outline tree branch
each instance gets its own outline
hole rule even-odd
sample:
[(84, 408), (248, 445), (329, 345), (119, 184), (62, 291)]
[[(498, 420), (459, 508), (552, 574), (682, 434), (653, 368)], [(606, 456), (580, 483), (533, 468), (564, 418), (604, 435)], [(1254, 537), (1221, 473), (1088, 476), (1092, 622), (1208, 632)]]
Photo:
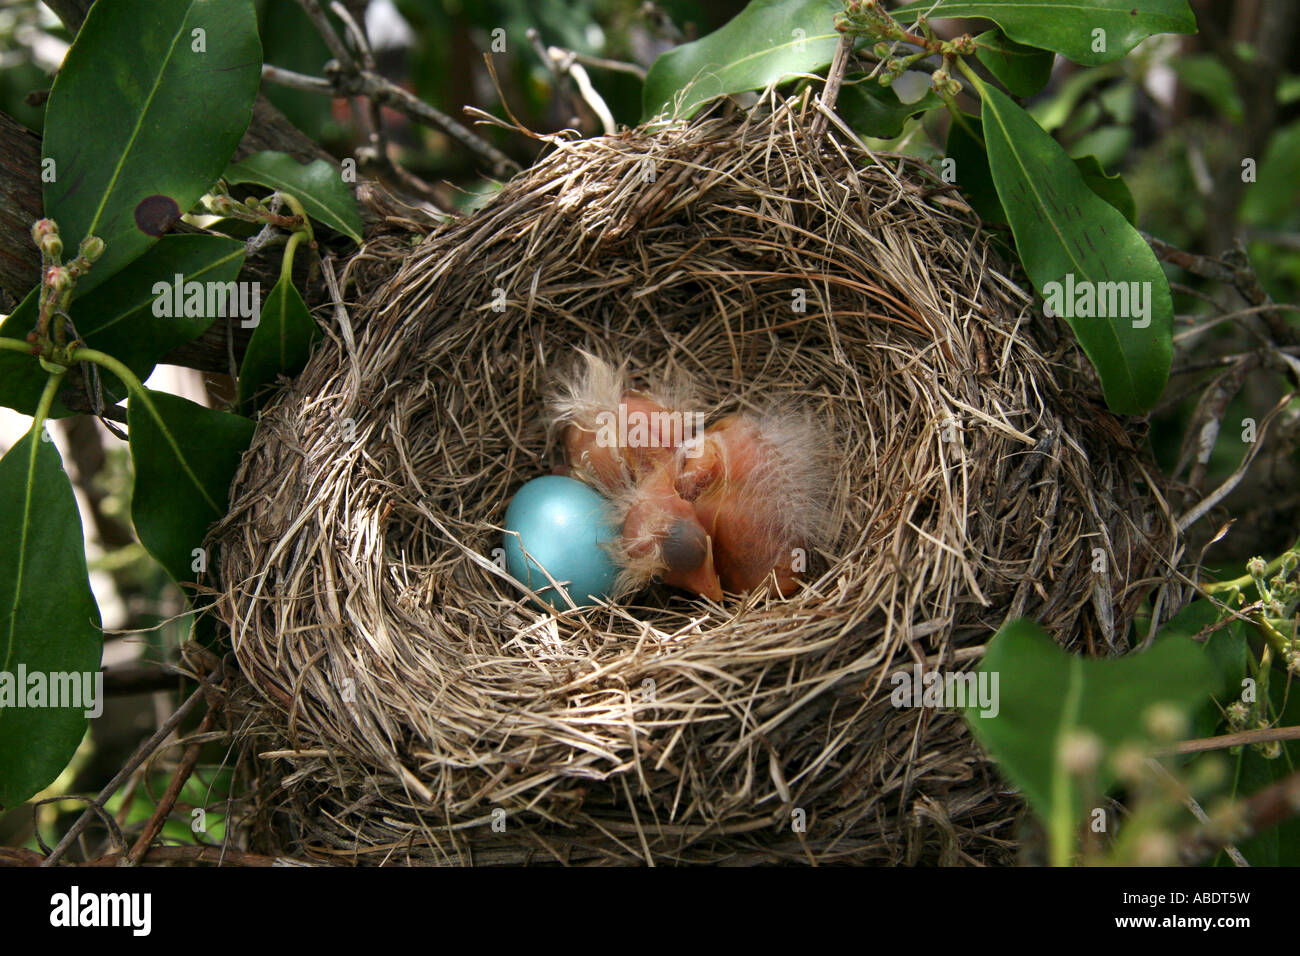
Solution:
[(39, 177), (41, 145), (38, 137), (4, 114), (0, 112), (0, 285), (16, 302), (38, 282), (40, 273), (40, 256), (31, 238), (31, 226), (42, 214), (41, 184)]

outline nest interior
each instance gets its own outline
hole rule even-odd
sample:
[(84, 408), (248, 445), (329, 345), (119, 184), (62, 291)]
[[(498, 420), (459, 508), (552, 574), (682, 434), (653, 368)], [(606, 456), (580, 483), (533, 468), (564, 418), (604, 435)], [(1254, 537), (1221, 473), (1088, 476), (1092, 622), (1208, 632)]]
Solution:
[[(750, 113), (649, 126), (594, 140), (562, 141), (475, 214), (446, 223), (416, 241), (380, 244), (353, 260), (388, 272), (349, 307), (324, 316), (327, 336), (302, 375), (263, 416), (218, 530), (223, 617), (245, 682), (234, 698), (255, 796), (244, 822), (257, 848), (324, 862), (1008, 862), (1018, 808), (953, 711), (892, 706), (890, 675), (914, 668), (966, 669), (1005, 619), (1029, 614), (1066, 645), (1097, 654), (1122, 650), (1136, 606), (1153, 583), (1165, 580), (1174, 533), (1163, 501), (1119, 422), (1099, 407), (1094, 381), (1067, 336), (1036, 314), (969, 207), (921, 163), (870, 153), (834, 126), (816, 148), (797, 105), (775, 101)], [(688, 374), (711, 405), (725, 411), (784, 401), (814, 410), (828, 428), (835, 457), (835, 533), (818, 548), (802, 589), (789, 600), (730, 597), (718, 605), (658, 586), (617, 604), (551, 615), (529, 605), (494, 560), (504, 509), (517, 486), (551, 468), (542, 408), (548, 383), (578, 347), (624, 357), (649, 378)], [(1105, 551), (1107, 572), (1094, 572), (1094, 548)]]

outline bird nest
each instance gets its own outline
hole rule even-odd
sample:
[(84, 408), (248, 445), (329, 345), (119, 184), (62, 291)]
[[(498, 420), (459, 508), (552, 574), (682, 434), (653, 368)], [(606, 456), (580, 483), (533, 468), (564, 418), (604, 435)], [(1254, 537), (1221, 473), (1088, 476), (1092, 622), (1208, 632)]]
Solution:
[[(231, 701), (255, 784), (244, 824), (258, 849), (329, 862), (1008, 862), (1020, 805), (973, 743), (958, 712), (891, 704), (895, 672), (967, 670), (1003, 621), (1028, 614), (1068, 646), (1096, 654), (1123, 650), (1138, 603), (1168, 576), (1176, 535), (1163, 500), (1120, 423), (1100, 406), (1095, 380), (1064, 329), (1036, 312), (961, 197), (918, 161), (870, 153), (842, 128), (815, 145), (797, 103), (775, 103), (767, 110), (649, 126), (595, 139), (561, 142), (478, 211), (411, 240), (378, 242), (351, 263), (349, 277), (381, 276), (325, 318), (326, 335), (304, 372), (265, 413), (234, 484), (230, 514), (215, 532), (223, 594), (218, 603), (244, 682)], [(827, 429), (839, 467), (829, 497), (836, 531), (818, 546), (797, 594), (730, 596), (717, 603), (656, 584), (623, 600), (562, 612), (542, 611), (519, 591), (498, 561), (504, 511), (515, 489), (554, 464), (543, 411), (547, 390), (580, 348), (624, 357), (648, 381), (685, 373), (717, 413), (785, 403), (811, 409)]]

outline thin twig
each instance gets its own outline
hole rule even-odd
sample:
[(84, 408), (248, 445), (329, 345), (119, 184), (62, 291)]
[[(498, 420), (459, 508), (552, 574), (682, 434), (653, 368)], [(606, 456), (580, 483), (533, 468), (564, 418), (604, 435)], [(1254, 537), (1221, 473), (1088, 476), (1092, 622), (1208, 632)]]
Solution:
[(347, 8), (336, 0), (332, 0), (330, 8), (344, 23), (353, 39), (361, 56), (361, 64), (365, 69), (373, 71), (375, 67), (375, 62), (368, 38), (362, 25), (358, 23)]
[(541, 40), (539, 31), (531, 26), (526, 32), (526, 37), (536, 54), (552, 77), (552, 87), (558, 98), (563, 101), (565, 107), (564, 111), (576, 125), (578, 117), (571, 91), (564, 82), (565, 73), (558, 61), (550, 55), (546, 46)]
[(1179, 518), (1177, 524), (1179, 531), (1183, 532), (1212, 509), (1237, 486), (1244, 477), (1249, 466), (1262, 446), (1265, 433), (1273, 418), (1287, 406), (1294, 397), (1294, 393), (1288, 393), (1269, 411), (1259, 426), (1255, 441), (1250, 446), (1238, 467), (1222, 484)]
[[(581, 98), (598, 118), (606, 135), (612, 135), (616, 130), (616, 124), (608, 105), (591, 83), (590, 79), (584, 68), (576, 63), (576, 54), (557, 47), (544, 45), (537, 30), (529, 27), (527, 38), (537, 54), (552, 75), (554, 88), (558, 94), (564, 96), (571, 106), (575, 105), (565, 83), (566, 76), (577, 86)], [(570, 109), (576, 123), (577, 117), (575, 109)]]
[(595, 68), (631, 74), (644, 82), (648, 71), (638, 64), (623, 61), (619, 61), (565, 49), (565, 54), (572, 57), (578, 63)]
[(832, 63), (829, 69), (823, 93), (819, 98), (821, 110), (814, 118), (809, 132), (813, 144), (819, 144), (827, 128), (827, 117), (824, 111), (834, 110), (855, 39), (851, 36), (846, 34), (841, 36), (837, 45)]
[[(127, 855), (127, 859), (131, 865), (139, 865), (150, 845), (165, 824), (185, 783), (193, 772), (199, 756), (201, 741), (197, 739), (188, 745), (162, 796), (158, 802), (139, 837)], [(210, 731), (220, 704), (209, 707), (194, 735), (199, 738)]]
[(413, 120), (438, 129), (472, 153), (488, 166), (495, 177), (504, 179), (519, 171), (520, 166), (451, 117), (380, 76), (368, 71), (360, 71), (356, 74), (336, 73), (329, 79), (312, 77), (266, 64), (262, 70), (263, 79), (293, 88), (333, 97), (363, 96), (397, 110)]
[[(200, 687), (186, 699), (152, 736), (142, 743), (119, 771), (99, 793), (41, 864), (43, 866), (53, 866), (59, 861), (104, 805), (134, 771), (160, 746), (204, 696), (206, 688)], [(208, 678), (214, 683), (220, 681), (220, 669)]]
[(1256, 306), (1224, 313), (1194, 325), (1178, 333), (1173, 338), (1174, 344), (1180, 344), (1189, 338), (1193, 338), (1225, 322), (1232, 321), (1254, 315), (1259, 315), (1271, 309), (1300, 312), (1300, 306), (1295, 306), (1284, 304), (1271, 304), (1262, 306)]
[(1259, 282), (1258, 275), (1240, 239), (1234, 241), (1234, 248), (1225, 254), (1224, 261), (1233, 271), (1233, 284), (1244, 299), (1253, 306), (1268, 306), (1261, 314), (1275, 343), (1281, 346), (1298, 344), (1297, 330), (1283, 318), (1272, 299)]
[(89, 414), (94, 414), (103, 419), (122, 424), (127, 424), (127, 413), (124, 407), (117, 405), (101, 405), (97, 411), (85, 395), (84, 390), (78, 387), (68, 387), (61, 390), (59, 397), (67, 407), (73, 411)]
[[(187, 846), (155, 846), (150, 848), (140, 861), (144, 864), (183, 863), (204, 863), (239, 866), (268, 867), (287, 864), (294, 861), (214, 846)], [(45, 857), (38, 852), (22, 848), (0, 847), (0, 866), (36, 867), (44, 865)], [(121, 864), (124, 854), (118, 850), (79, 864), (65, 864), (69, 866), (102, 867), (117, 866)]]
[(298, 0), (299, 4), (310, 19), (320, 35), (341, 67), (355, 69), (357, 63), (348, 49), (333, 27), (318, 0)]
[[(377, 172), (380, 176), (397, 182), (403, 190), (433, 205), (441, 211), (448, 210), (433, 186), (395, 162), (390, 155), (388, 140), (384, 129), (380, 103), (374, 97), (364, 97), (364, 113), (367, 130), (367, 145), (357, 150), (357, 157), (368, 172)], [(334, 0), (330, 5), (331, 10), (342, 20), (359, 52), (361, 68), (369, 74), (376, 75), (376, 64), (370, 44), (364, 28), (344, 5)]]
[(1260, 317), (1266, 324), (1275, 343), (1282, 347), (1297, 344), (1297, 333), (1279, 313), (1279, 308), (1259, 283), (1256, 272), (1240, 242), (1222, 257), (1203, 256), (1180, 250), (1164, 241), (1140, 231), (1143, 238), (1159, 258), (1196, 275), (1231, 286), (1252, 306), (1260, 307)]
[[(1209, 827), (1213, 825), (1211, 819), (1198, 802), (1176, 777), (1156, 759), (1150, 759), (1147, 764), (1153, 771), (1178, 788), (1182, 793), (1184, 804), (1202, 827)], [(1235, 845), (1228, 844), (1223, 847), (1237, 867), (1249, 867), (1249, 863)]]
[(1300, 739), (1300, 725), (1291, 727), (1276, 727), (1241, 731), (1209, 738), (1203, 738), (1181, 742), (1161, 752), (1161, 755), (1197, 753), (1238, 746), (1275, 741)]
[(1241, 389), (1247, 374), (1261, 364), (1262, 358), (1258, 353), (1248, 353), (1219, 375), (1203, 393), (1187, 429), (1179, 459), (1172, 474), (1177, 477), (1190, 462), (1193, 468), (1186, 483), (1193, 489), (1199, 491), (1228, 406)]

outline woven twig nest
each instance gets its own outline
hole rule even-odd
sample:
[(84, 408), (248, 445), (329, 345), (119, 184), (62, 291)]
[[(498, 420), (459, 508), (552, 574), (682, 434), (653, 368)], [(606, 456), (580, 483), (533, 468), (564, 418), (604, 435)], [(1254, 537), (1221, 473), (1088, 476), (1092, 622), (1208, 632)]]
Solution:
[[(816, 149), (795, 106), (780, 103), (767, 113), (708, 118), (561, 144), (475, 214), (440, 227), (418, 244), (377, 248), (388, 277), (351, 308), (325, 316), (328, 335), (303, 374), (265, 414), (235, 484), (231, 514), (216, 533), (224, 595), (220, 605), (244, 679), (242, 735), (257, 775), (254, 841), (304, 859), (373, 862), (499, 862), (1007, 861), (1018, 808), (953, 711), (893, 707), (891, 673), (914, 668), (968, 669), (993, 631), (1011, 616), (1032, 615), (1067, 645), (1102, 654), (1122, 647), (1140, 598), (1166, 575), (1175, 535), (1159, 495), (1068, 337), (1034, 313), (966, 205), (921, 163), (865, 153), (834, 128)], [(517, 487), (551, 468), (543, 411), (547, 385), (579, 347), (627, 357), (648, 378), (685, 372), (721, 412), (786, 401), (813, 410), (833, 435), (835, 528), (794, 598), (730, 597), (718, 605), (657, 585), (615, 604), (553, 614), (530, 604), (494, 561), (505, 507)]]

